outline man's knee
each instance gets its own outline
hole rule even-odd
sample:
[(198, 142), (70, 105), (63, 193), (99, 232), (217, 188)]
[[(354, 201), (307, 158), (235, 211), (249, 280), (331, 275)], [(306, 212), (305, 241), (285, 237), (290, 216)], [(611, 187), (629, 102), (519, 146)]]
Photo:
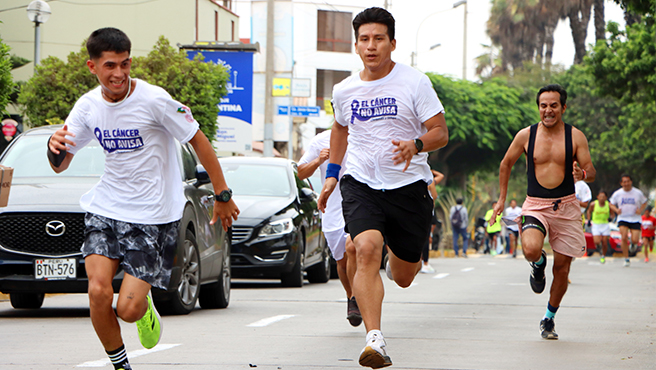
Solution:
[[(410, 273), (398, 274), (394, 274), (393, 272), (394, 277), (394, 281), (399, 287), (403, 288), (407, 288), (411, 285), (414, 280), (415, 276), (415, 274)], [(401, 275), (397, 277), (396, 275)]]
[(364, 242), (358, 245), (356, 249), (356, 256), (358, 265), (372, 263), (380, 259), (382, 254), (381, 246), (376, 246), (373, 242)]
[(118, 318), (119, 317), (124, 321), (130, 323), (136, 322), (138, 320), (143, 316), (143, 310), (145, 306), (145, 300), (127, 299), (128, 298), (118, 301), (116, 309)]
[(111, 306), (113, 302), (113, 298), (114, 292), (111, 283), (107, 283), (94, 280), (90, 280), (88, 284), (88, 292), (90, 304), (93, 306)]
[(542, 253), (542, 245), (533, 242), (533, 243), (525, 241), (522, 245), (522, 249), (526, 260), (533, 262), (536, 262), (540, 260)]

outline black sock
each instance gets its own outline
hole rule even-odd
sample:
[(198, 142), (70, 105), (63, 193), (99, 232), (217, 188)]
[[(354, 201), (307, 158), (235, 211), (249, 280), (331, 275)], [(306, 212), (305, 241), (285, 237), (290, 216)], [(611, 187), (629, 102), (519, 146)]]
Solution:
[(116, 370), (121, 369), (128, 370), (132, 370), (127, 357), (127, 353), (123, 344), (122, 346), (115, 350), (111, 351), (105, 351), (108, 355), (111, 362)]

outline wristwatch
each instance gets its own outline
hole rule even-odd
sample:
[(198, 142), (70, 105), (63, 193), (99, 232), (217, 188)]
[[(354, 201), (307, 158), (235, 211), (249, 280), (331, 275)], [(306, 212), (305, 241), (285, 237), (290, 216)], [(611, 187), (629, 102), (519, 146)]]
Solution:
[(230, 201), (230, 200), (232, 196), (232, 190), (230, 189), (226, 190), (223, 190), (216, 198), (216, 200), (220, 202), (225, 202), (223, 203)]
[(414, 143), (417, 150), (417, 154), (419, 154), (423, 149), (423, 142), (418, 138), (414, 140)]

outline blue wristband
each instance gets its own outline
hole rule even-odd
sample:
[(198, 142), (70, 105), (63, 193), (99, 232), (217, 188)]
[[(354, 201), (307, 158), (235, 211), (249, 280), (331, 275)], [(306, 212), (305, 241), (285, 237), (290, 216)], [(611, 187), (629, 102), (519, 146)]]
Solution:
[(341, 166), (337, 164), (331, 163), (329, 163), (327, 167), (326, 174), (326, 179), (332, 177), (337, 178), (335, 179), (339, 180), (339, 173), (341, 170)]

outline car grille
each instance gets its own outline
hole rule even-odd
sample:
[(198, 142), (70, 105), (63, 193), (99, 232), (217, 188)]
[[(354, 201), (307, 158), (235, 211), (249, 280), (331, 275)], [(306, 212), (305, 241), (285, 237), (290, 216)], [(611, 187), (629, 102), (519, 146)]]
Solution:
[[(49, 256), (62, 256), (80, 253), (80, 248), (84, 241), (84, 213), (6, 213), (0, 215), (0, 246), (7, 250), (20, 253)], [(59, 236), (52, 236), (46, 233), (46, 224), (52, 221), (60, 221), (66, 226), (63, 234)]]
[(233, 226), (232, 229), (232, 245), (243, 242), (247, 240), (251, 237), (253, 230), (253, 228), (249, 227), (237, 227)]

